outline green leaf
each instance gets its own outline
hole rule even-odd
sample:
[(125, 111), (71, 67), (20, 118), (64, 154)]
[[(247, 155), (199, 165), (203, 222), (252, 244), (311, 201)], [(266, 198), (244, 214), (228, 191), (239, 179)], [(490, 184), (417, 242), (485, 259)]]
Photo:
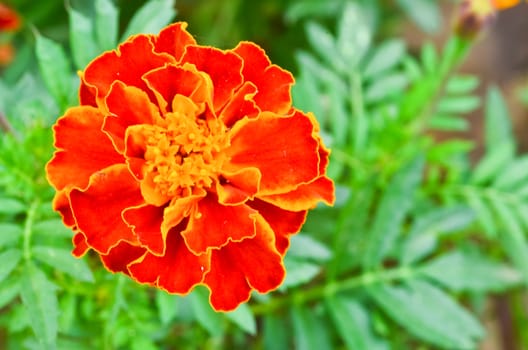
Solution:
[(100, 49), (105, 50), (110, 50), (116, 48), (117, 42), (119, 22), (119, 10), (114, 4), (112, 0), (95, 0), (95, 33)]
[(340, 56), (336, 55), (337, 49), (335, 40), (331, 33), (323, 27), (318, 24), (314, 22), (308, 22), (306, 26), (307, 36), (310, 43), (312, 47), (319, 55), (325, 61), (339, 71), (343, 71), (345, 68), (344, 62), (340, 58)]
[(291, 312), (293, 325), (295, 349), (304, 350), (330, 350), (332, 347), (327, 331), (326, 324), (310, 310), (306, 308), (294, 307)]
[(493, 183), (493, 187), (497, 189), (504, 190), (514, 191), (517, 187), (522, 185), (528, 183), (528, 156), (522, 156), (509, 164), (507, 167), (503, 168), (501, 174), (498, 175)]
[(219, 337), (223, 335), (224, 331), (224, 327), (221, 313), (218, 313), (213, 310), (209, 302), (206, 290), (202, 288), (197, 288), (187, 297), (190, 299), (191, 305), (197, 320), (199, 324), (203, 326), (213, 337)]
[(363, 266), (370, 269), (379, 264), (393, 246), (394, 242), (400, 231), (402, 222), (413, 204), (415, 192), (421, 180), (424, 161), (421, 157), (409, 163), (397, 173), (394, 175), (382, 196), (373, 221), (371, 230), (368, 234), (363, 261)]
[(478, 87), (479, 83), (479, 78), (475, 76), (471, 75), (457, 75), (459, 76), (454, 76), (450, 78), (447, 82), (445, 89), (447, 94), (452, 95), (456, 95), (465, 94), (469, 93), (473, 91)]
[(256, 322), (255, 317), (248, 305), (249, 304), (241, 304), (233, 311), (225, 313), (225, 316), (236, 324), (241, 329), (247, 333), (251, 335), (256, 335)]
[(175, 4), (175, 0), (150, 0), (141, 7), (134, 15), (130, 21), (127, 28), (120, 41), (125, 41), (129, 36), (141, 33), (152, 34), (158, 33), (161, 29), (171, 22), (176, 15)]
[(366, 62), (363, 72), (365, 79), (373, 78), (383, 73), (392, 69), (403, 60), (406, 50), (404, 41), (396, 39), (392, 39), (380, 44), (376, 48), (371, 55), (371, 56)]
[(423, 273), (451, 290), (456, 291), (491, 292), (500, 292), (517, 285), (522, 281), (520, 274), (509, 266), (495, 262), (483, 256), (474, 253), (464, 252), (457, 250), (443, 255), (428, 263), (421, 270)]
[[(356, 66), (361, 60), (367, 51), (370, 45), (372, 33), (368, 19), (368, 15), (364, 9), (357, 4), (350, 2), (346, 2), (338, 26), (337, 38), (336, 45), (337, 51), (343, 59), (346, 64), (350, 66)], [(332, 55), (331, 51), (326, 53)]]
[(0, 248), (8, 247), (15, 244), (19, 241), (23, 234), (23, 230), (21, 226), (15, 224), (5, 223), (0, 223)]
[(436, 1), (432, 0), (398, 0), (398, 3), (407, 14), (421, 29), (430, 34), (436, 32), (440, 29), (442, 23), (440, 10)]
[(69, 18), (70, 48), (71, 46), (73, 60), (77, 69), (83, 69), (94, 58), (95, 58), (100, 51), (95, 40), (93, 19), (88, 17), (69, 6), (67, 9), (68, 10)]
[(20, 286), (20, 280), (17, 275), (17, 278), (9, 278), (2, 282), (0, 290), (0, 309), (4, 308), (7, 305), (19, 294)]
[(418, 280), (411, 280), (404, 286), (397, 287), (385, 285), (376, 285), (367, 289), (368, 293), (375, 301), (390, 317), (417, 337), (437, 346), (447, 349), (472, 349), (476, 347), (478, 341), (484, 334), (482, 327), (474, 317), (459, 305), (449, 296), (431, 284)]
[(429, 128), (442, 131), (467, 131), (469, 128), (469, 124), (468, 120), (457, 116), (443, 115), (434, 115), (429, 121)]
[(72, 72), (69, 60), (62, 47), (57, 43), (38, 34), (36, 36), (36, 53), (40, 70), (45, 84), (58, 106), (64, 109), (68, 106), (70, 97), (72, 93)]
[(0, 253), (0, 283), (6, 279), (12, 271), (16, 268), (22, 257), (21, 251), (17, 249), (10, 249)]
[(476, 184), (483, 184), (489, 181), (499, 174), (514, 158), (515, 149), (513, 143), (506, 140), (498, 144), (493, 148), (488, 150), (486, 154), (477, 165), (470, 180), (471, 183)]
[(476, 96), (472, 96), (471, 95), (467, 96), (445, 97), (440, 100), (437, 106), (437, 109), (440, 114), (466, 114), (472, 112), (477, 109), (480, 105), (480, 99)]
[(22, 277), (20, 293), (33, 330), (40, 343), (42, 350), (55, 349), (56, 345), (58, 325), (58, 306), (55, 285), (51, 283), (43, 272), (29, 262)]
[(34, 234), (38, 235), (47, 236), (47, 237), (51, 236), (57, 238), (71, 238), (73, 235), (73, 230), (65, 226), (61, 219), (55, 218), (54, 219), (50, 219), (42, 221), (37, 222), (33, 227)]
[(438, 54), (433, 44), (429, 42), (423, 45), (420, 54), (421, 61), (424, 68), (427, 73), (431, 74), (437, 74), (437, 71), (439, 63), (439, 59)]
[(403, 245), (400, 255), (402, 264), (410, 264), (421, 259), (434, 251), (437, 246), (437, 241), (441, 235), (458, 231), (466, 228), (475, 220), (475, 216), (473, 212), (470, 208), (463, 206), (452, 206), (454, 207), (439, 208), (426, 213), (422, 213), (413, 224)]
[(505, 251), (515, 266), (523, 276), (524, 280), (528, 285), (528, 242), (517, 219), (510, 208), (505, 205), (501, 199), (490, 200), (491, 205), (499, 217), (499, 221), (505, 229), (498, 237)]
[(486, 201), (484, 197), (480, 195), (477, 191), (473, 190), (464, 190), (464, 195), (467, 200), (468, 204), (475, 212), (480, 223), (486, 234), (491, 237), (496, 237), (498, 232), (497, 225), (494, 219), (494, 216)]
[(26, 211), (26, 205), (23, 203), (15, 199), (9, 198), (0, 198), (0, 214), (12, 214), (10, 215), (18, 214), (22, 213)]
[(321, 2), (317, 0), (313, 0), (311, 1), (294, 2), (288, 6), (284, 15), (287, 22), (294, 23), (298, 21), (303, 18), (323, 17), (332, 16), (334, 17), (341, 9), (341, 3), (336, 1), (328, 2)]
[(85, 260), (74, 258), (69, 250), (52, 247), (36, 246), (32, 248), (32, 253), (35, 258), (48, 265), (75, 278), (80, 281), (93, 282), (94, 278), (92, 273)]
[(364, 96), (366, 102), (373, 103), (378, 102), (391, 96), (403, 93), (405, 89), (409, 82), (405, 74), (401, 73), (393, 73), (378, 78), (370, 85), (365, 89)]
[(178, 311), (177, 306), (177, 297), (166, 292), (162, 290), (157, 290), (156, 293), (155, 300), (158, 311), (158, 314), (162, 325), (168, 325), (176, 316)]
[(512, 131), (512, 124), (510, 115), (508, 109), (500, 91), (496, 86), (493, 86), (488, 89), (487, 94), (485, 110), (485, 135), (486, 153), (490, 152), (499, 145), (508, 142), (512, 144), (511, 148), (515, 149), (514, 137)]
[(263, 341), (265, 350), (290, 350), (289, 340), (291, 337), (288, 331), (288, 326), (284, 317), (279, 317), (273, 314), (269, 314), (264, 316), (263, 323)]
[(371, 322), (369, 314), (361, 304), (350, 298), (336, 296), (326, 299), (326, 305), (330, 315), (339, 334), (346, 345), (347, 349), (364, 349), (375, 350), (388, 349), (387, 344), (382, 342), (374, 336), (371, 327)]
[(294, 257), (303, 259), (323, 262), (331, 258), (332, 252), (324, 245), (305, 233), (301, 233), (291, 237), (291, 241), (290, 248), (288, 252), (288, 256), (292, 258)]
[(294, 287), (308, 282), (314, 278), (320, 273), (321, 269), (320, 264), (311, 262), (304, 260), (300, 260), (292, 258), (287, 255), (284, 261), (285, 268), (287, 272), (286, 277), (281, 286), (280, 289), (285, 289)]

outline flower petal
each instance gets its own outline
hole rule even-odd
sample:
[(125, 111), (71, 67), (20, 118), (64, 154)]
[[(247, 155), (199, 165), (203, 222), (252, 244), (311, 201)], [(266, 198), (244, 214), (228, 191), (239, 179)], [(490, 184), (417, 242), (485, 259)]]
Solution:
[(81, 232), (77, 232), (74, 236), (72, 240), (74, 247), (73, 252), (72, 250), (72, 255), (78, 258), (82, 257), (90, 248), (86, 241), (86, 239), (85, 235)]
[(290, 110), (292, 101), (291, 94), (291, 87), (294, 83), (294, 79), (291, 73), (277, 66), (272, 64), (262, 48), (255, 44), (250, 42), (241, 42), (233, 51), (243, 59), (244, 65), (242, 72), (245, 81), (250, 81), (256, 85), (258, 92), (254, 98), (257, 105), (263, 111), (270, 111), (279, 114), (285, 114)]
[(213, 248), (219, 248), (229, 242), (236, 242), (255, 235), (255, 218), (258, 212), (245, 205), (227, 206), (219, 204), (216, 196), (210, 194), (198, 202), (190, 213), (188, 227), (181, 233), (187, 245), (192, 252), (196, 254), (201, 254)]
[(165, 251), (165, 239), (161, 232), (161, 224), (163, 220), (163, 214), (164, 208), (151, 205), (141, 205), (141, 206), (129, 208), (123, 211), (123, 218), (128, 225), (130, 225), (140, 244), (146, 247), (151, 254), (158, 255), (163, 255)]
[(69, 198), (68, 196), (69, 190), (61, 190), (56, 193), (54, 197), (52, 202), (52, 206), (53, 210), (58, 211), (60, 214), (65, 225), (70, 228), (75, 228), (75, 220), (72, 212), (70, 206)]
[(214, 309), (218, 311), (229, 311), (235, 309), (239, 304), (248, 300), (252, 289), (265, 293), (277, 288), (282, 282), (285, 276), (285, 270), (282, 262), (282, 258), (275, 248), (275, 242), (273, 233), (270, 227), (259, 214), (256, 221), (257, 232), (254, 238), (245, 239), (240, 242), (232, 242), (218, 250), (213, 250), (211, 257), (211, 269), (206, 275), (204, 281), (211, 291), (210, 302)]
[(97, 89), (96, 100), (100, 107), (104, 106), (104, 98), (110, 90), (112, 83), (117, 80), (121, 81), (127, 85), (134, 86), (146, 91), (146, 86), (144, 82), (141, 78), (145, 73), (155, 68), (162, 66), (167, 63), (174, 63), (174, 58), (166, 54), (155, 53), (154, 48), (150, 36), (144, 35), (137, 35), (132, 37), (122, 44), (115, 50), (106, 52), (94, 59), (87, 67), (84, 72), (84, 79), (87, 84)]
[(196, 42), (192, 35), (187, 32), (187, 23), (183, 22), (178, 22), (165, 27), (154, 39), (154, 47), (155, 52), (163, 53), (167, 53), (174, 57), (175, 61), (179, 62), (187, 46), (196, 44)]
[(171, 229), (175, 227), (181, 223), (183, 219), (189, 216), (194, 205), (201, 199), (207, 195), (206, 191), (202, 189), (194, 191), (196, 192), (191, 195), (186, 197), (176, 198), (172, 199), (168, 206), (165, 209), (163, 215), (163, 221), (161, 227), (161, 232), (165, 237)]
[(259, 212), (271, 227), (275, 235), (275, 241), (277, 250), (283, 257), (290, 244), (290, 240), (289, 236), (299, 232), (306, 219), (307, 212), (306, 210), (297, 212), (289, 211), (280, 208), (271, 204), (256, 199), (248, 204)]
[(129, 244), (128, 242), (122, 241), (115, 246), (111, 248), (108, 254), (102, 254), (100, 257), (103, 264), (109, 271), (114, 272), (121, 272), (129, 275), (129, 272), (127, 268), (127, 265), (136, 260), (145, 254), (146, 250), (145, 248), (138, 246)]
[(101, 254), (107, 254), (111, 248), (121, 241), (126, 241), (136, 245), (137, 239), (132, 230), (123, 220), (121, 214), (124, 209), (142, 204), (143, 199), (139, 190), (139, 184), (129, 172), (125, 164), (117, 164), (96, 172), (91, 176), (88, 188), (83, 191), (75, 189), (70, 193), (70, 204), (79, 230), (84, 233), (89, 246)]
[(84, 74), (80, 71), (78, 74), (80, 78), (80, 85), (78, 94), (80, 103), (82, 105), (97, 107), (96, 94), (97, 96), (97, 89), (94, 87), (87, 84), (84, 78)]
[(161, 119), (157, 106), (152, 103), (146, 93), (140, 89), (132, 86), (128, 86), (117, 80), (113, 85), (105, 100), (110, 115), (106, 117), (102, 128), (111, 138), (119, 152), (124, 153), (124, 140), (127, 127), (139, 124), (151, 124), (155, 121)]
[(163, 113), (171, 111), (170, 107), (173, 100), (176, 95), (182, 95), (188, 97), (197, 104), (203, 103), (207, 103), (211, 104), (212, 93), (212, 83), (205, 74), (198, 72), (195, 67), (188, 65), (183, 66), (167, 65), (166, 66), (155, 69), (144, 75), (145, 82), (154, 94)]
[(100, 132), (103, 121), (103, 116), (96, 108), (85, 106), (69, 108), (63, 117), (59, 119), (54, 127), (55, 145), (58, 149), (46, 167), (47, 179), (56, 189), (60, 190), (68, 186), (83, 188), (87, 186), (90, 175), (99, 170), (114, 164), (123, 162), (124, 158), (115, 151), (111, 141), (105, 134)]
[(310, 119), (298, 111), (290, 117), (279, 117), (269, 112), (264, 112), (254, 119), (245, 119), (238, 122), (230, 131), (231, 146), (226, 152), (231, 158), (229, 164), (224, 165), (227, 171), (251, 167), (258, 168), (262, 176), (258, 195), (264, 195), (289, 192), (300, 184), (311, 181), (319, 175), (318, 168), (319, 164), (318, 143), (312, 134), (313, 126)]
[(157, 256), (147, 252), (144, 256), (129, 264), (128, 269), (132, 277), (139, 282), (157, 286), (171, 293), (186, 294), (197, 284), (203, 280), (204, 273), (209, 270), (209, 254), (195, 255), (187, 248), (178, 230), (175, 229), (170, 231), (167, 237), (167, 246), (166, 253), (162, 256)]
[(318, 202), (323, 202), (328, 205), (332, 205), (335, 201), (335, 192), (333, 180), (323, 176), (307, 184), (302, 184), (297, 188), (287, 193), (260, 197), (259, 198), (267, 202), (286, 210), (295, 211), (307, 210), (315, 207)]
[(226, 205), (238, 205), (243, 203), (249, 199), (252, 199), (259, 191), (259, 185), (261, 177), (260, 171), (256, 168), (244, 168), (237, 172), (233, 173), (223, 172), (220, 181), (217, 182), (216, 187), (219, 203)]
[(195, 65), (198, 71), (207, 73), (211, 78), (214, 88), (213, 104), (215, 111), (220, 110), (232, 97), (235, 91), (243, 82), (243, 78), (241, 72), (243, 63), (240, 57), (229, 51), (223, 51), (212, 47), (196, 46), (188, 46), (182, 59), (182, 62), (187, 62)]
[(257, 92), (257, 88), (252, 82), (245, 82), (237, 91), (222, 110), (219, 117), (227, 127), (231, 127), (237, 121), (245, 117), (256, 117), (260, 112), (260, 111), (253, 99)]

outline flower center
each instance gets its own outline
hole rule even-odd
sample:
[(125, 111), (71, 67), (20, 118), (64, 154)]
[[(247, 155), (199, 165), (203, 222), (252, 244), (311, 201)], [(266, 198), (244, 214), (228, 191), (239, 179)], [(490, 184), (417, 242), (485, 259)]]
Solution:
[(224, 159), (222, 152), (228, 145), (228, 140), (223, 123), (213, 118), (207, 119), (200, 115), (199, 110), (191, 111), (182, 111), (167, 113), (161, 122), (145, 131), (145, 149), (144, 158), (146, 162), (144, 170), (145, 177), (158, 195), (168, 198), (186, 196), (192, 194), (195, 188), (210, 188), (216, 180)]

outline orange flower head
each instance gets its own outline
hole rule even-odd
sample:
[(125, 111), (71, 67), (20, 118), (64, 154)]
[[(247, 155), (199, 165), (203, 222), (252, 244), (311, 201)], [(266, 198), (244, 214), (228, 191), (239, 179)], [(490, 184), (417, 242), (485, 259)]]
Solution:
[(495, 8), (499, 10), (503, 10), (508, 8), (513, 7), (521, 3), (521, 0), (491, 0), (492, 3)]
[(20, 26), (20, 19), (17, 13), (6, 5), (0, 2), (0, 31), (17, 31)]
[(186, 294), (199, 284), (209, 287), (211, 304), (215, 310), (231, 310), (249, 299), (252, 289), (262, 293), (276, 289), (285, 277), (283, 261), (291, 235), (299, 232), (308, 211), (320, 201), (330, 205), (334, 203), (334, 184), (325, 174), (329, 155), (318, 133), (319, 127), (313, 115), (304, 113), (293, 107), (290, 90), (294, 80), (290, 73), (272, 64), (262, 49), (254, 43), (243, 42), (233, 49), (224, 50), (198, 45), (187, 31), (185, 23), (177, 23), (164, 28), (158, 35), (137, 35), (130, 38), (114, 51), (106, 52), (93, 60), (81, 74), (80, 105), (67, 110), (54, 127), (56, 153), (46, 166), (48, 180), (57, 191), (53, 203), (54, 209), (61, 213), (64, 223), (75, 231), (73, 252), (78, 258), (91, 249), (97, 253), (108, 270), (127, 274), (136, 281), (158, 287), (171, 293)]

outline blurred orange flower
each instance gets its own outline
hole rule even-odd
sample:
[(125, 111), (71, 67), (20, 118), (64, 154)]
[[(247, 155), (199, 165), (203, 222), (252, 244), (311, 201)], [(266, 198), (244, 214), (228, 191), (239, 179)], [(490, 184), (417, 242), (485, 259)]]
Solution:
[(0, 2), (0, 31), (16, 31), (20, 26), (20, 19), (17, 13), (6, 5)]
[(272, 64), (262, 49), (253, 43), (243, 42), (233, 49), (225, 51), (197, 44), (187, 31), (185, 23), (176, 23), (165, 28), (157, 35), (137, 35), (130, 38), (115, 51), (106, 52), (92, 61), (81, 74), (80, 105), (67, 110), (54, 127), (56, 152), (46, 167), (48, 179), (57, 191), (53, 207), (62, 214), (64, 223), (75, 230), (73, 254), (79, 257), (91, 249), (99, 254), (104, 265), (111, 271), (124, 273), (139, 282), (149, 284), (173, 293), (186, 294), (198, 283), (210, 288), (210, 301), (215, 310), (231, 310), (249, 299), (252, 289), (263, 293), (276, 289), (285, 277), (283, 258), (289, 245), (289, 236), (299, 231), (309, 210), (320, 201), (331, 205), (334, 201), (334, 184), (325, 174), (329, 153), (318, 134), (319, 127), (314, 117), (292, 107), (290, 90), (294, 80), (290, 73)]
[(521, 3), (523, 1), (521, 0), (491, 0), (494, 7), (500, 10), (506, 9), (517, 5)]

